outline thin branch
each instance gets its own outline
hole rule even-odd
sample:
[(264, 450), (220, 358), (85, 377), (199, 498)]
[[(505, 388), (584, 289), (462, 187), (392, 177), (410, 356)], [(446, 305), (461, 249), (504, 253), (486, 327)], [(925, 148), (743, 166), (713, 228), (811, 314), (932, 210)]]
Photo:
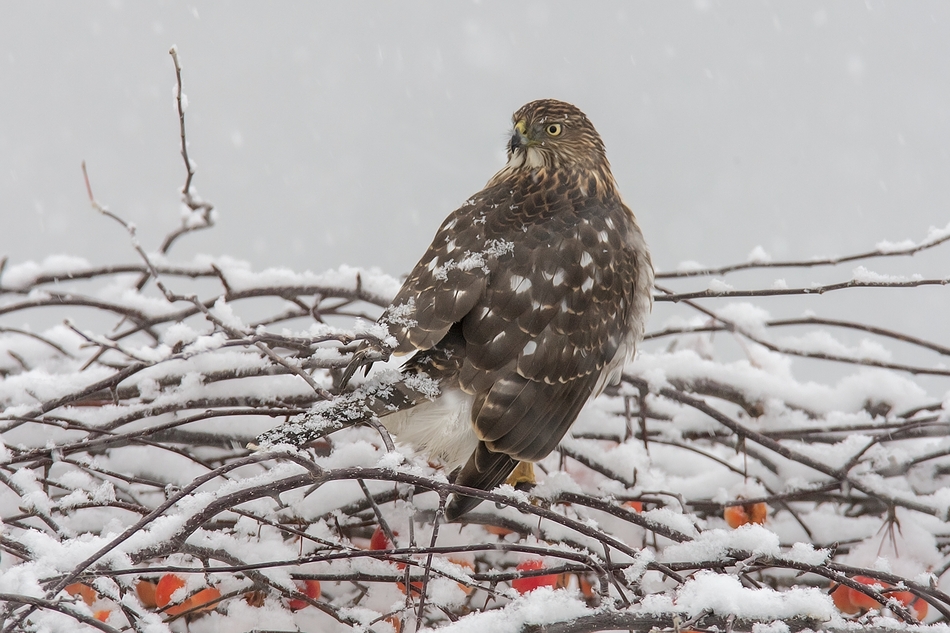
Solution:
[(946, 234), (905, 248), (885, 248), (879, 247), (873, 250), (841, 257), (816, 258), (807, 260), (791, 260), (775, 262), (759, 261), (751, 261), (714, 268), (704, 268), (689, 270), (656, 273), (656, 279), (667, 279), (703, 276), (718, 276), (741, 270), (780, 268), (807, 268), (823, 266), (835, 266), (840, 264), (873, 258), (911, 256), (919, 252), (936, 247), (950, 240), (950, 231)]
[(697, 291), (654, 295), (654, 302), (672, 302), (676, 303), (688, 300), (715, 298), (760, 297), (806, 295), (819, 295), (838, 290), (858, 288), (914, 288), (935, 285), (945, 286), (950, 283), (950, 277), (929, 279), (913, 279), (897, 281), (864, 281), (853, 279), (848, 281), (829, 284), (797, 288), (772, 288), (747, 290), (729, 289), (710, 289)]

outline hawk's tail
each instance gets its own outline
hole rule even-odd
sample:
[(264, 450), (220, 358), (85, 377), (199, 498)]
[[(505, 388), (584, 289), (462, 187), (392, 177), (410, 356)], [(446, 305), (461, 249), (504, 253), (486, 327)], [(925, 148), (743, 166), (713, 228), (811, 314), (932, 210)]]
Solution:
[[(483, 490), (491, 490), (505, 482), (508, 477), (518, 464), (518, 460), (504, 453), (490, 451), (483, 442), (479, 442), (477, 449), (463, 467), (455, 481), (455, 484)], [(479, 498), (455, 494), (447, 505), (445, 511), (447, 521), (453, 521), (470, 511), (483, 501)]]

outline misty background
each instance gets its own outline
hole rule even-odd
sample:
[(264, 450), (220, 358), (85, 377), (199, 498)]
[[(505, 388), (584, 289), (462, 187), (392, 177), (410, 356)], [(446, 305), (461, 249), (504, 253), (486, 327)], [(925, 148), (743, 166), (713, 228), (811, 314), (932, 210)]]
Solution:
[[(85, 159), (98, 201), (137, 225), (143, 246), (153, 250), (180, 219), (179, 189), (184, 181), (173, 95), (174, 71), (168, 48), (177, 45), (183, 66), (191, 157), (196, 165), (195, 189), (220, 212), (216, 228), (183, 238), (171, 252), (178, 261), (202, 253), (247, 259), (254, 266), (320, 271), (346, 263), (405, 275), (425, 249), (441, 221), (502, 166), (511, 113), (527, 101), (547, 96), (573, 102), (587, 113), (603, 137), (623, 196), (637, 215), (661, 271), (689, 260), (712, 266), (742, 261), (759, 245), (775, 259), (838, 255), (872, 249), (880, 240), (924, 239), (930, 226), (946, 227), (950, 214), (950, 2), (689, 1), (661, 2), (349, 2), (343, 3), (5, 2), (0, 7), (0, 253), (13, 264), (61, 252), (86, 257), (93, 263), (137, 261), (124, 229), (90, 210), (79, 166)], [(813, 300), (771, 298), (762, 304), (776, 315), (810, 310), (892, 327), (941, 342), (949, 338), (947, 287), (910, 290), (842, 291)], [(792, 285), (849, 279), (852, 267), (830, 270), (748, 272), (726, 278), (737, 287), (761, 287), (780, 277)], [(864, 264), (875, 272), (947, 277), (947, 255), (939, 250), (908, 260), (877, 260)], [(664, 308), (659, 308), (651, 328), (661, 326)]]

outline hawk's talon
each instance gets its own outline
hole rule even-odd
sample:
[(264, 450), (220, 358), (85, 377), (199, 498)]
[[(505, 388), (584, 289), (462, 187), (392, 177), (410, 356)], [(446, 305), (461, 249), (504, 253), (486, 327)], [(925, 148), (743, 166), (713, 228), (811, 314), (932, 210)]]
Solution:
[(534, 468), (534, 464), (531, 462), (520, 461), (507, 479), (506, 484), (510, 485), (519, 490), (528, 491), (537, 485)]

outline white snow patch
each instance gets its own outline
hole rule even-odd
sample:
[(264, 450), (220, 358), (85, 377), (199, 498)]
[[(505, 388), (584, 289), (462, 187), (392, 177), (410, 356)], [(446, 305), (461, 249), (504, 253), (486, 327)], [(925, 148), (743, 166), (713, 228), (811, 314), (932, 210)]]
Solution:
[(624, 569), (624, 576), (628, 583), (635, 583), (639, 581), (647, 570), (649, 565), (655, 561), (655, 555), (652, 549), (643, 548), (639, 551), (637, 556), (634, 561), (634, 564)]
[(772, 261), (771, 255), (767, 253), (761, 245), (756, 245), (747, 257), (747, 262), (756, 263), (767, 263)]
[(774, 621), (802, 617), (824, 621), (833, 618), (837, 613), (830, 597), (821, 589), (810, 587), (795, 587), (781, 592), (765, 587), (757, 589), (743, 587), (737, 577), (700, 570), (676, 592), (675, 604), (678, 610), (694, 617), (707, 609), (718, 615), (734, 615), (739, 618)]
[(62, 279), (66, 279), (91, 267), (90, 263), (84, 258), (61, 254), (47, 256), (39, 263), (29, 261), (7, 267), (3, 273), (3, 286), (13, 289), (24, 289), (34, 284), (38, 278), (47, 276)]
[(764, 334), (767, 321), (771, 318), (769, 313), (764, 309), (751, 303), (743, 302), (730, 303), (718, 310), (717, 315), (735, 324), (745, 331), (759, 335)]
[(395, 469), (402, 465), (406, 458), (403, 454), (398, 451), (392, 451), (382, 454), (376, 464), (377, 468), (390, 469)]
[(210, 312), (215, 316), (227, 327), (233, 330), (242, 331), (245, 329), (244, 323), (235, 313), (231, 305), (228, 304), (223, 296), (217, 299)]
[(441, 633), (517, 633), (532, 625), (541, 625), (575, 619), (593, 613), (575, 593), (564, 590), (553, 590), (547, 587), (542, 587), (514, 600), (503, 608), (474, 613), (464, 617), (453, 623), (437, 629), (425, 628), (421, 631), (437, 631)]
[(912, 249), (918, 245), (912, 239), (906, 239), (898, 242), (893, 242), (886, 240), (882, 240), (876, 244), (876, 250), (880, 253), (893, 253)]
[(784, 556), (785, 559), (806, 565), (817, 566), (825, 563), (830, 558), (830, 551), (826, 549), (816, 549), (811, 543), (796, 542)]
[(660, 553), (660, 559), (666, 561), (714, 560), (727, 556), (732, 552), (747, 552), (759, 556), (777, 557), (781, 555), (778, 535), (760, 525), (748, 524), (734, 530), (716, 529), (704, 531), (691, 541), (671, 545)]
[(706, 267), (699, 263), (695, 261), (691, 260), (686, 260), (681, 262), (680, 262), (676, 268), (676, 271), (684, 273), (693, 272), (706, 269)]
[(910, 278), (903, 276), (891, 275), (887, 275), (874, 272), (867, 269), (863, 266), (859, 266), (853, 269), (852, 277), (854, 281), (862, 283), (870, 283), (874, 284), (883, 283), (901, 283), (913, 280), (919, 280), (923, 278), (920, 274), (913, 274)]
[(709, 292), (715, 294), (720, 294), (729, 292), (735, 289), (734, 287), (727, 283), (719, 279), (713, 279), (709, 281), (708, 290)]

